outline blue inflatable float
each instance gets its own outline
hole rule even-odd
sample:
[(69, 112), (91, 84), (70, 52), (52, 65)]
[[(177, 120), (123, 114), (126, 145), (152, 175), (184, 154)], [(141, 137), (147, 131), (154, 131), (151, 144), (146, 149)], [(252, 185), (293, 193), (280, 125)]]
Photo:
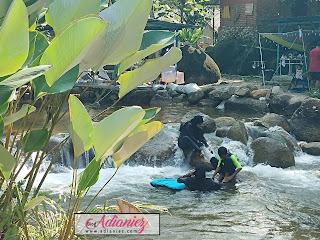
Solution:
[(165, 187), (172, 190), (181, 190), (187, 187), (186, 186), (184, 183), (181, 183), (177, 182), (177, 179), (173, 179), (167, 178), (165, 179), (156, 179), (150, 182), (150, 184), (154, 187)]

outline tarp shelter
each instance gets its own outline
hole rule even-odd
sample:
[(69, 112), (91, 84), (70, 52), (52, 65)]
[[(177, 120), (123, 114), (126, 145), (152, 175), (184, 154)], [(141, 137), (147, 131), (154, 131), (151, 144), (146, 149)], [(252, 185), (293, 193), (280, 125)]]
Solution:
[[(312, 30), (305, 30), (299, 29), (301, 30), (291, 32), (283, 33), (259, 33), (260, 56), (261, 63), (263, 63), (262, 49), (261, 44), (261, 36), (271, 40), (276, 43), (288, 48), (291, 49), (302, 52), (304, 56), (304, 62), (306, 71), (308, 69), (307, 62), (307, 51), (309, 52), (310, 49), (315, 46), (317, 42), (320, 38), (320, 31)], [(280, 67), (279, 62), (279, 48), (277, 48), (277, 66), (276, 73)], [(264, 64), (261, 64), (262, 70), (263, 79), (263, 83), (265, 84), (264, 79), (265, 81), (265, 68)]]
[(297, 31), (290, 32), (284, 33), (260, 33), (260, 35), (273, 41), (285, 47), (302, 52), (303, 52), (315, 45), (318, 40), (320, 40), (320, 31), (310, 30), (301, 30), (302, 38), (299, 39), (300, 32), (299, 30)]

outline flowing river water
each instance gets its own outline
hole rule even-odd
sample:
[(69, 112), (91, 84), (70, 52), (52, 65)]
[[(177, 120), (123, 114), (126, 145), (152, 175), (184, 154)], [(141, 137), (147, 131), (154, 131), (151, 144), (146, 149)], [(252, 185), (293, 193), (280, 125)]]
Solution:
[[(149, 184), (151, 180), (159, 178), (175, 178), (188, 172), (190, 168), (183, 160), (182, 154), (175, 154), (173, 163), (168, 166), (159, 167), (122, 165), (116, 175), (93, 203), (102, 204), (107, 200), (114, 198), (121, 198), (129, 202), (140, 201), (168, 208), (171, 214), (162, 213), (160, 219), (160, 236), (104, 236), (100, 239), (113, 239), (117, 238), (128, 239), (260, 239), (320, 239), (320, 157), (313, 156), (303, 153), (295, 154), (296, 166), (285, 169), (277, 168), (259, 164), (255, 165), (252, 161), (252, 152), (243, 149), (239, 143), (225, 139), (223, 144), (237, 156), (243, 166), (243, 170), (239, 174), (235, 185), (225, 184), (220, 191), (204, 193), (184, 190), (175, 192), (154, 188)], [(72, 179), (72, 173), (63, 173), (49, 174), (42, 189), (56, 198), (66, 190)], [(191, 109), (164, 108), (156, 117), (165, 123), (178, 122), (184, 114)], [(256, 114), (250, 115), (243, 113), (230, 113), (217, 109), (197, 109), (213, 117), (230, 116), (249, 122), (262, 116)], [(114, 168), (101, 169), (99, 182), (89, 191), (89, 196), (93, 196), (115, 172)], [(211, 172), (206, 174), (209, 178)]]

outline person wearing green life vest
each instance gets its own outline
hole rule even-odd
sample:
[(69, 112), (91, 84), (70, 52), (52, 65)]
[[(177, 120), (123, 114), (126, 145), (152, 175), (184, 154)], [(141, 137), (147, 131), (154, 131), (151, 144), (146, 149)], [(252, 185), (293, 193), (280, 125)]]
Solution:
[(229, 152), (228, 151), (225, 147), (220, 147), (218, 150), (219, 160), (213, 157), (210, 161), (212, 165), (215, 169), (215, 171), (212, 176), (213, 180), (217, 173), (219, 173), (219, 175), (218, 180), (223, 182), (224, 183), (230, 182), (242, 169), (242, 167), (235, 156)]

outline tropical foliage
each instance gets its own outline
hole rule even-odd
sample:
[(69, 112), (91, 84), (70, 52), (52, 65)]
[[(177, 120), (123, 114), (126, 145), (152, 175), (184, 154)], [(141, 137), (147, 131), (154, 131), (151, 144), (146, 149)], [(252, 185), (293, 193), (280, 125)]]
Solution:
[[(64, 222), (59, 230), (59, 239), (71, 239), (73, 234), (73, 213), (80, 210), (87, 211), (94, 200), (114, 175), (107, 181), (86, 206), (82, 204), (89, 190), (98, 181), (100, 169), (108, 159), (112, 158), (116, 167), (115, 174), (121, 165), (146, 142), (162, 129), (162, 124), (156, 121), (148, 122), (159, 112), (158, 108), (146, 109), (136, 106), (121, 109), (103, 119), (94, 127), (91, 119), (85, 107), (77, 97), (70, 95), (70, 91), (83, 71), (91, 69), (95, 72), (104, 65), (118, 65), (118, 81), (120, 85), (119, 100), (138, 85), (154, 79), (161, 71), (180, 60), (181, 56), (180, 50), (174, 47), (165, 55), (156, 59), (146, 60), (142, 66), (131, 71), (127, 70), (134, 64), (152, 53), (172, 44), (175, 34), (167, 32), (144, 32), (145, 27), (152, 4), (152, 0), (119, 0), (115, 2), (98, 0), (2, 0), (0, 4), (0, 147), (0, 238), (16, 238), (21, 235), (30, 240), (29, 232), (49, 232), (50, 218), (55, 218), (58, 223)], [(70, 122), (69, 131), (74, 147), (74, 159), (73, 178), (66, 199), (69, 203), (69, 207), (64, 213), (51, 211), (47, 217), (39, 208), (46, 208), (43, 202), (50, 202), (50, 197), (41, 192), (41, 188), (59, 152), (67, 140), (67, 138), (49, 150), (49, 140), (61, 118), (66, 112), (63, 107), (67, 100), (69, 104)], [(95, 149), (95, 157), (81, 174), (77, 172), (77, 158), (92, 147)], [(55, 37), (49, 42), (39, 30), (39, 18), (42, 24), (49, 24), (53, 29)], [(40, 182), (36, 184), (43, 161), (51, 161), (40, 178)], [(20, 107), (21, 100), (28, 93), (30, 97), (28, 103)], [(46, 120), (39, 125), (38, 118), (45, 111), (47, 115)], [(28, 164), (32, 164), (25, 175), (22, 170)], [(32, 113), (32, 123), (27, 123), (27, 117)], [(47, 156), (56, 151), (52, 159)], [(54, 228), (56, 222), (51, 221)]]
[(214, 8), (214, 4), (219, 4), (218, 1), (206, 0), (155, 0), (153, 6), (154, 17), (159, 18), (164, 18), (169, 20), (172, 19), (182, 23), (197, 25), (201, 26), (205, 26), (205, 24), (211, 21), (214, 16), (213, 14)]
[(201, 28), (197, 28), (199, 29), (183, 29), (179, 31), (179, 39), (182, 43), (183, 42), (194, 44), (197, 44), (199, 40), (199, 39), (203, 37), (203, 29)]

